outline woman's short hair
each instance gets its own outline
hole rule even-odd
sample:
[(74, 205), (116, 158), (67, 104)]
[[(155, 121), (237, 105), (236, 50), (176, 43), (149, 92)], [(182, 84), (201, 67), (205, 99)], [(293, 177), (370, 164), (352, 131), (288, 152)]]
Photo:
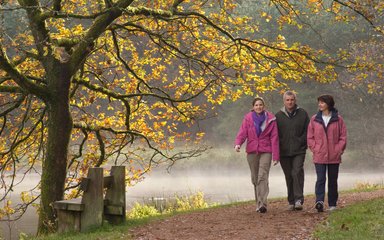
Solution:
[(335, 102), (332, 96), (330, 95), (324, 94), (326, 95), (322, 95), (317, 98), (318, 101), (325, 102), (330, 110), (334, 109)]
[(262, 105), (265, 105), (264, 99), (261, 97), (255, 97), (252, 103), (252, 106), (254, 106), (256, 102), (256, 101), (260, 101), (264, 104)]

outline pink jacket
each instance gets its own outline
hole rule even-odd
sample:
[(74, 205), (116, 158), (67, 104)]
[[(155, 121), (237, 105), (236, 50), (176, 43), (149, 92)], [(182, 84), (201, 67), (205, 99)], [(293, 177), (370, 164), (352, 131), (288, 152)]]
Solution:
[(262, 128), (264, 129), (258, 137), (254, 126), (254, 122), (252, 116), (253, 110), (245, 115), (241, 126), (236, 137), (235, 141), (235, 145), (242, 145), (247, 139), (246, 152), (249, 153), (272, 153), (272, 159), (278, 162), (280, 158), (279, 153), (279, 142), (278, 131), (275, 117), (272, 113), (265, 111), (267, 115), (264, 123)]
[(313, 162), (323, 164), (334, 164), (341, 163), (341, 157), (346, 147), (347, 137), (347, 133), (345, 124), (343, 119), (336, 111), (332, 111), (332, 115), (327, 127), (323, 124), (322, 113), (320, 112), (313, 116), (312, 117), (309, 124), (307, 134), (307, 141), (309, 149), (313, 152)]

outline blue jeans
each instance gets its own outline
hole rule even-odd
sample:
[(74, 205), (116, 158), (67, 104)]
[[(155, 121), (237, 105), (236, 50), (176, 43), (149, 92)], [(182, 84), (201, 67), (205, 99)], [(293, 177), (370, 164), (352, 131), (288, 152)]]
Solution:
[(325, 193), (326, 173), (328, 169), (328, 206), (335, 206), (337, 205), (338, 195), (338, 182), (337, 184), (339, 169), (339, 165), (341, 164), (319, 164), (315, 163), (316, 172), (317, 176), (317, 179), (315, 187), (316, 201), (322, 201), (324, 202), (325, 197)]

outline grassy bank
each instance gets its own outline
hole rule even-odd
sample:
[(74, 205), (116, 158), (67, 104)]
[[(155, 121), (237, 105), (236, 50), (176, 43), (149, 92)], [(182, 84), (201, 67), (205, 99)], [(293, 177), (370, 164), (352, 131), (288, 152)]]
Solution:
[(357, 240), (384, 240), (384, 199), (380, 198), (375, 200), (358, 203), (332, 213), (323, 224), (318, 227), (314, 234), (315, 237), (320, 240), (336, 240), (340, 239)]
[(20, 239), (37, 240), (84, 240), (101, 239), (105, 240), (120, 239), (129, 239), (129, 230), (136, 226), (142, 225), (147, 223), (153, 220), (164, 218), (166, 216), (153, 216), (155, 217), (144, 218), (142, 219), (128, 220), (123, 224), (115, 226), (107, 224), (103, 224), (103, 226), (92, 231), (84, 233), (74, 233), (56, 234), (52, 234), (48, 236), (42, 237), (20, 237)]

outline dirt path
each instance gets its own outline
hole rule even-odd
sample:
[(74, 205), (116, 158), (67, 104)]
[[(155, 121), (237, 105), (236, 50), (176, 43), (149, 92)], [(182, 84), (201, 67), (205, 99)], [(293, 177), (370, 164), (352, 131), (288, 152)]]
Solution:
[[(174, 216), (163, 220), (155, 221), (147, 225), (136, 228), (132, 230), (132, 238), (139, 240), (157, 240), (164, 239), (168, 240), (172, 239), (185, 240), (199, 240), (203, 239), (210, 240), (237, 239), (257, 239), (292, 240), (311, 239), (311, 234), (316, 226), (328, 216), (329, 212), (319, 213), (314, 209), (312, 205), (314, 201), (313, 197), (307, 197), (303, 211), (287, 211), (287, 206), (285, 201), (281, 200), (270, 201), (268, 208), (268, 212), (265, 214), (256, 213), (254, 204), (247, 204), (196, 212)], [(340, 195), (338, 208), (342, 208), (350, 204), (380, 197), (384, 197), (384, 190), (380, 190), (373, 192), (346, 193)]]

